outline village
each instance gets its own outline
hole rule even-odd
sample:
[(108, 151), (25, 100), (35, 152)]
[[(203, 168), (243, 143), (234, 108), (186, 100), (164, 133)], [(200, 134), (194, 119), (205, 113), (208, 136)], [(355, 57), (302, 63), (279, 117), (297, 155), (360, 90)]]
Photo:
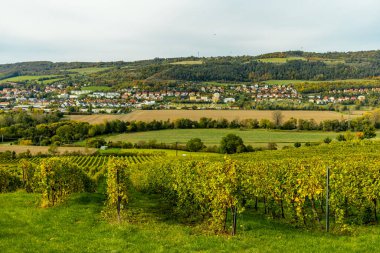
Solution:
[[(41, 109), (45, 111), (58, 110), (64, 113), (124, 113), (136, 109), (182, 109), (187, 107), (195, 109), (239, 109), (238, 100), (243, 98), (256, 103), (268, 101), (272, 102), (281, 101), (289, 101), (297, 104), (310, 103), (318, 105), (335, 104), (353, 104), (366, 101), (366, 94), (380, 93), (380, 88), (332, 90), (325, 94), (310, 94), (304, 95), (300, 93), (291, 85), (244, 84), (224, 85), (210, 85), (200, 84), (184, 85), (176, 87), (168, 87), (158, 91), (154, 91), (137, 87), (129, 87), (116, 90), (106, 86), (107, 91), (95, 88), (89, 89), (79, 85), (67, 86), (59, 83), (48, 85), (42, 88), (38, 86), (31, 88), (26, 88), (22, 85), (17, 83), (7, 83), (5, 87), (0, 87), (0, 109), (5, 110), (13, 110), (18, 109), (27, 110), (32, 108)], [(91, 84), (87, 84), (87, 88), (92, 88)]]

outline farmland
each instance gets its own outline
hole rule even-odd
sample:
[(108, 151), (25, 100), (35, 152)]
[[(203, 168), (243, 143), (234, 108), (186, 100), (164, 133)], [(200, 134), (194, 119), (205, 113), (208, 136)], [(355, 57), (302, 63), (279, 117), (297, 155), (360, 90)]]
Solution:
[(265, 58), (259, 59), (260, 62), (271, 63), (285, 63), (289, 61), (300, 60), (306, 61), (305, 60), (307, 59), (303, 57), (287, 57), (285, 58)]
[[(173, 120), (181, 118), (187, 118), (193, 120), (198, 120), (203, 117), (207, 117), (215, 119), (224, 118), (228, 120), (232, 120), (237, 119), (241, 120), (246, 119), (272, 119), (272, 115), (273, 111), (267, 110), (153, 110), (136, 110), (131, 113), (122, 115), (70, 115), (68, 118), (75, 121), (88, 122), (91, 124), (97, 124), (118, 119), (125, 121), (139, 121), (166, 120)], [(336, 119), (340, 120), (349, 118), (348, 115), (330, 111), (282, 111), (285, 121), (292, 117), (298, 119), (313, 119), (319, 122), (325, 120), (329, 120)], [(351, 117), (358, 116), (355, 112)]]
[(79, 68), (66, 70), (72, 72), (73, 72), (84, 75), (87, 74), (91, 74), (106, 70), (111, 69), (108, 67), (91, 67), (87, 68)]
[[(0, 152), (9, 151), (13, 151), (17, 153), (22, 153), (27, 151), (28, 150), (34, 155), (38, 153), (48, 153), (49, 146), (31, 146), (15, 145), (3, 144), (1, 145), (0, 146)], [(58, 147), (57, 151), (62, 154), (62, 153), (69, 152), (80, 152), (89, 154), (93, 153), (97, 150), (93, 148), (92, 148), (74, 147)]]
[[(286, 223), (292, 217), (288, 215), (281, 219), (273, 218), (269, 213), (264, 215), (264, 205), (260, 203), (258, 211), (249, 206), (238, 214), (238, 234), (233, 237), (227, 234), (212, 234), (206, 228), (197, 223), (187, 223), (172, 212), (173, 208), (160, 194), (143, 192), (134, 189), (130, 191), (128, 204), (121, 223), (107, 219), (104, 215), (106, 196), (104, 190), (100, 187), (97, 192), (74, 193), (63, 203), (57, 206), (42, 209), (39, 204), (41, 193), (27, 193), (23, 190), (0, 194), (0, 244), (3, 248), (2, 252), (20, 252), (26, 249), (31, 252), (63, 252), (67, 251), (82, 252), (122, 251), (131, 252), (192, 252), (196, 251), (209, 252), (223, 252), (227, 251), (248, 252), (376, 252), (380, 245), (380, 227), (373, 225), (349, 225), (353, 234), (326, 233), (319, 227), (297, 227)], [(367, 143), (362, 145), (351, 144), (314, 147), (283, 151), (267, 151), (260, 153), (234, 156), (230, 157), (239, 161), (248, 161), (258, 165), (269, 162), (276, 164), (280, 161), (292, 166), (292, 169), (301, 169), (301, 171), (294, 170), (285, 177), (291, 176), (297, 171), (296, 177), (310, 177), (302, 173), (304, 167), (289, 159), (290, 155), (307, 163), (318, 160), (329, 162), (332, 157), (347, 160), (347, 164), (337, 166), (350, 167), (349, 163), (365, 155), (373, 161), (378, 159), (378, 145)], [(99, 167), (106, 163), (107, 156), (76, 156), (71, 159), (86, 170)], [(133, 157), (120, 158), (135, 163), (159, 159), (155, 156)], [(155, 165), (149, 162), (149, 166), (138, 167), (136, 177), (146, 172), (146, 168)], [(273, 174), (267, 174), (272, 178), (283, 174), (275, 174), (277, 170), (268, 165)], [(269, 180), (260, 186), (276, 185), (277, 180)], [(309, 169), (313, 174), (316, 170), (314, 164)], [(364, 166), (372, 168), (368, 162)], [(288, 168), (284, 165), (280, 171)], [(157, 160), (157, 165), (163, 161)], [(228, 223), (228, 230), (232, 225)], [(155, 170), (159, 174), (161, 170)], [(309, 216), (308, 221), (313, 220)], [(351, 157), (352, 152), (356, 153)], [(187, 162), (182, 158), (182, 162)]]
[(203, 141), (205, 145), (219, 145), (221, 139), (228, 134), (235, 134), (239, 136), (243, 139), (245, 144), (249, 144), (255, 146), (265, 146), (269, 142), (275, 142), (280, 146), (291, 145), (295, 142), (299, 142), (303, 143), (308, 142), (322, 142), (327, 137), (334, 139), (338, 134), (334, 132), (294, 131), (281, 131), (257, 129), (253, 130), (244, 130), (244, 131), (233, 129), (175, 129), (171, 130), (167, 130), (133, 133), (129, 133), (109, 136), (105, 140), (115, 142), (120, 141), (136, 143), (140, 141), (146, 141), (155, 140), (159, 143), (172, 143), (176, 142), (185, 143), (192, 138), (199, 138)]
[[(52, 79), (56, 77), (57, 76), (51, 75), (43, 75), (39, 76), (37, 75), (35, 76), (21, 76), (13, 77), (1, 80), (1, 83), (6, 82), (18, 82), (29, 81), (36, 80), (36, 81), (43, 78), (45, 79), (46, 78)], [(47, 81), (46, 79), (45, 81)]]
[(190, 61), (181, 61), (170, 63), (173, 65), (196, 65), (203, 64), (203, 61), (199, 60), (193, 61), (188, 60)]

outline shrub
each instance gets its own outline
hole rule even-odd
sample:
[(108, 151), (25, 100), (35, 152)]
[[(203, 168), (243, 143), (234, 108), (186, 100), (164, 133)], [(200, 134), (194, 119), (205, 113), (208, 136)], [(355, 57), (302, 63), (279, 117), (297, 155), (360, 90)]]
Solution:
[(277, 149), (277, 144), (273, 142), (269, 142), (267, 146), (267, 149), (270, 150), (277, 150), (278, 148)]
[(86, 142), (87, 146), (90, 147), (99, 148), (107, 143), (106, 142), (103, 138), (91, 138), (93, 139), (88, 139)]
[(240, 152), (243, 148), (244, 147), (245, 148), (242, 138), (234, 134), (228, 134), (227, 136), (223, 137), (221, 143), (220, 148), (220, 152), (226, 154), (226, 153), (229, 154), (237, 153), (239, 146), (239, 150)]
[(201, 140), (200, 138), (193, 138), (189, 140), (186, 145), (186, 148), (188, 151), (195, 152), (199, 151), (205, 147), (205, 146)]
[(335, 138), (339, 141), (346, 141), (345, 135), (341, 134), (340, 134)]

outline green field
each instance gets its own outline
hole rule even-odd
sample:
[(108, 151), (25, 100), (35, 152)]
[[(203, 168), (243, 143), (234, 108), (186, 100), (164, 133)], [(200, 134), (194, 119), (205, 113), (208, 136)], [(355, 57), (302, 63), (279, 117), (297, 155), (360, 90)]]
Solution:
[[(57, 76), (53, 75), (43, 75), (41, 76), (20, 76), (4, 79), (0, 81), (1, 82), (18, 82), (29, 81), (38, 80), (42, 78), (50, 78), (52, 79)], [(45, 83), (48, 83), (49, 80), (44, 80)]]
[(98, 67), (91, 67), (87, 68), (83, 68), (69, 69), (66, 71), (75, 72), (79, 74), (90, 74), (106, 70), (110, 69), (112, 67), (102, 67), (104, 68)]
[(192, 61), (188, 60), (190, 61), (183, 61), (173, 62), (169, 64), (176, 65), (198, 65), (203, 64), (203, 61), (201, 60), (196, 60)]
[(81, 90), (97, 91), (107, 91), (111, 90), (111, 87), (105, 86), (85, 86), (87, 87), (82, 87)]
[(284, 58), (265, 58), (259, 59), (260, 62), (273, 63), (285, 63), (289, 61), (298, 60), (307, 60), (303, 57), (288, 57)]
[(166, 130), (143, 132), (114, 135), (106, 137), (106, 141), (122, 141), (136, 143), (140, 141), (157, 140), (158, 143), (172, 143), (176, 142), (185, 143), (192, 138), (199, 138), (207, 145), (218, 145), (223, 137), (231, 133), (236, 134), (242, 138), (245, 144), (250, 144), (254, 146), (265, 146), (269, 142), (276, 142), (279, 146), (290, 145), (295, 142), (322, 142), (324, 138), (329, 137), (333, 139), (339, 134), (332, 132), (306, 131), (282, 131), (258, 129), (250, 130), (228, 129), (174, 129), (172, 130)]

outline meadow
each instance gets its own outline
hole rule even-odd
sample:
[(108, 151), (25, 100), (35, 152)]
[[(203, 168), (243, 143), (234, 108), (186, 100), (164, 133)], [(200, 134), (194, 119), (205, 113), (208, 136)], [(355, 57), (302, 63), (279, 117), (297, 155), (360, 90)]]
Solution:
[(153, 131), (112, 135), (105, 138), (108, 141), (114, 142), (119, 141), (136, 143), (140, 141), (144, 141), (147, 142), (151, 140), (155, 140), (159, 143), (173, 143), (177, 142), (181, 143), (185, 143), (192, 138), (199, 138), (203, 141), (205, 145), (219, 145), (222, 138), (228, 134), (235, 134), (241, 137), (245, 144), (249, 144), (255, 147), (260, 146), (267, 146), (267, 142), (275, 142), (280, 147), (287, 145), (293, 145), (293, 143), (298, 142), (304, 143), (307, 142), (322, 142), (327, 136), (334, 140), (338, 133), (332, 132), (306, 131), (282, 131), (259, 129), (248, 130), (230, 129), (172, 129), (168, 130)]
[[(71, 115), (67, 116), (68, 119), (76, 121), (87, 122), (91, 124), (97, 124), (118, 119), (118, 120), (129, 121), (143, 121), (162, 120), (164, 121), (169, 119), (173, 121), (180, 118), (187, 118), (193, 120), (198, 120), (203, 117), (218, 119), (224, 118), (230, 121), (236, 119), (240, 120), (247, 119), (268, 119), (272, 120), (273, 111), (269, 110), (136, 110), (130, 113), (119, 115), (76, 115)], [(348, 115), (337, 112), (329, 111), (302, 111), (298, 110), (294, 111), (284, 110), (281, 111), (285, 121), (292, 117), (298, 119), (314, 119), (317, 123), (324, 120), (343, 119), (349, 119)], [(361, 116), (360, 114), (352, 113), (351, 117)]]
[(91, 74), (106, 70), (110, 69), (112, 67), (90, 67), (88, 68), (84, 68), (68, 69), (67, 71), (73, 72), (84, 75), (85, 74)]
[(266, 58), (258, 59), (258, 61), (268, 63), (285, 63), (289, 61), (300, 60), (306, 61), (305, 60), (307, 59), (303, 57), (287, 57), (285, 58)]
[(190, 61), (183, 61), (173, 62), (169, 64), (176, 65), (198, 65), (203, 64), (203, 61), (201, 60), (196, 60), (192, 61), (188, 60)]
[[(42, 78), (44, 78), (57, 79), (55, 75), (42, 75), (38, 76), (38, 75), (36, 76), (21, 76), (13, 77), (1, 80), (0, 82), (2, 83), (7, 82), (18, 82), (31, 81), (36, 80), (36, 81)], [(48, 80), (44, 80), (43, 82), (49, 83)]]

